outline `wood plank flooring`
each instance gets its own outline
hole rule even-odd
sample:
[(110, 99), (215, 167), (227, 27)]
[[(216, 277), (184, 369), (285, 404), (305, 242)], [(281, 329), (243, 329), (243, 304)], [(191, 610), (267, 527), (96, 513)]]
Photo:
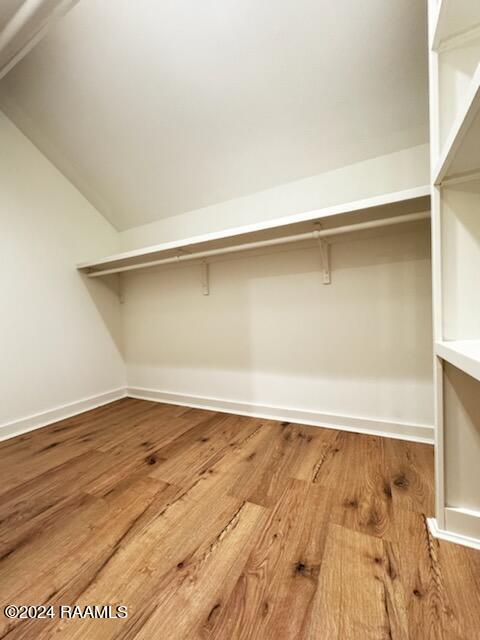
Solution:
[[(480, 638), (480, 553), (430, 537), (425, 518), (433, 512), (433, 451), (430, 446), (376, 437), (243, 417), (131, 399), (124, 399), (0, 444), (2, 479), (0, 502), (0, 638), (16, 639), (191, 640), (373, 639), (419, 640)], [(89, 605), (127, 605), (127, 619), (65, 619), (19, 620), (3, 616), (3, 607), (8, 603), (36, 605)]]

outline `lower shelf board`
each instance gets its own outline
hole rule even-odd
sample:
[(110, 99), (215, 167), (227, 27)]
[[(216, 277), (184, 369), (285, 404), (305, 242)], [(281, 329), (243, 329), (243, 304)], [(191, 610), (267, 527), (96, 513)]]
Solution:
[(439, 357), (460, 369), (475, 379), (480, 381), (480, 340), (457, 340), (453, 341), (436, 341), (436, 353)]

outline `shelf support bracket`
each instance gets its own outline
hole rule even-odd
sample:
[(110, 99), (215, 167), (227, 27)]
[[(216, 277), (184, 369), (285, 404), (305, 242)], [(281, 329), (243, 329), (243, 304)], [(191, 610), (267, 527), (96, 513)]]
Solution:
[(125, 298), (124, 285), (122, 275), (121, 273), (118, 274), (118, 294), (119, 302), (122, 306), (125, 302)]
[(322, 280), (325, 285), (331, 283), (330, 252), (330, 246), (328, 242), (322, 239), (319, 233), (320, 227), (319, 223), (317, 223), (317, 227), (314, 232), (314, 236), (317, 242), (319, 249), (321, 262), (322, 274)]
[(201, 266), (201, 278), (202, 292), (205, 297), (210, 294), (209, 287), (209, 266), (207, 261), (203, 259)]

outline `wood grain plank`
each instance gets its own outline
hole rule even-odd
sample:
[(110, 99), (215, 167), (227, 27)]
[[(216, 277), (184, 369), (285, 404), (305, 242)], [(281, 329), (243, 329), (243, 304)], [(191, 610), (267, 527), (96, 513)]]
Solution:
[(88, 451), (44, 473), (3, 494), (0, 501), (0, 557), (19, 545), (20, 541), (26, 537), (31, 537), (34, 531), (41, 529), (46, 522), (51, 522), (57, 514), (61, 517), (63, 509), (67, 509), (67, 503), (78, 500), (86, 486), (94, 479), (108, 470), (111, 475), (112, 462), (104, 454), (94, 451)]
[[(336, 440), (338, 451), (335, 456), (336, 467), (335, 506), (332, 512), (332, 522), (339, 524), (363, 533), (386, 539), (392, 539), (394, 528), (394, 515), (392, 503), (392, 493), (388, 468), (384, 456), (384, 438), (346, 433)], [(321, 470), (317, 481), (322, 482)]]
[[(77, 579), (77, 597), (83, 587), (117, 548), (123, 538), (151, 502), (159, 487), (153, 479), (141, 479), (140, 482), (131, 483), (105, 500), (85, 495), (81, 503), (76, 505), (74, 510), (66, 510), (62, 519), (45, 526), (41, 533), (25, 541), (0, 561), (0, 602), (41, 604), (56, 599), (64, 588)], [(19, 622), (1, 617), (0, 622), (0, 636)]]
[(180, 485), (188, 484), (194, 481), (199, 475), (215, 464), (229, 448), (234, 448), (256, 431), (261, 422), (240, 416), (224, 414), (217, 414), (216, 416), (203, 421), (177, 438), (170, 444), (155, 451), (159, 461), (152, 473), (152, 477), (156, 477), (168, 482)]
[(293, 638), (300, 629), (310, 601), (314, 594), (322, 561), (329, 514), (330, 495), (328, 491), (315, 485), (291, 478), (276, 507), (272, 512), (253, 549), (229, 599), (219, 602), (213, 621), (211, 615), (197, 631), (197, 637), (218, 639), (227, 638), (238, 638), (245, 639)]
[[(199, 629), (208, 628), (212, 625), (223, 600), (233, 588), (251, 549), (255, 543), (266, 517), (266, 511), (259, 506), (245, 501), (206, 549), (196, 553), (177, 571), (163, 580), (163, 587), (159, 595), (145, 607), (138, 622), (138, 632), (135, 627), (128, 636), (137, 640), (149, 640), (161, 624), (166, 636), (172, 640), (181, 640), (192, 635), (196, 637)], [(179, 611), (188, 611), (188, 616), (179, 616)]]
[(386, 452), (390, 471), (393, 502), (402, 509), (407, 509), (430, 515), (434, 514), (433, 451), (432, 447), (428, 445), (391, 439), (385, 439), (384, 445)]
[(473, 638), (479, 634), (479, 604), (478, 599), (480, 592), (480, 553), (470, 548), (440, 540), (438, 544), (438, 561), (442, 571), (445, 590), (455, 617), (460, 623), (462, 638)]
[(323, 562), (316, 591), (303, 625), (302, 631), (299, 637), (303, 639), (315, 639), (324, 637), (330, 640), (352, 638), (356, 638), (404, 640), (409, 638), (408, 624), (402, 590), (392, 583), (396, 580), (396, 572), (385, 552), (384, 541), (337, 525), (330, 524)]
[(0, 454), (3, 461), (13, 462), (15, 456), (23, 457), (28, 452), (44, 448), (55, 442), (62, 443), (72, 438), (87, 437), (89, 431), (99, 434), (122, 420), (129, 420), (135, 415), (148, 412), (154, 408), (152, 402), (145, 405), (140, 401), (125, 398), (110, 404), (94, 409), (12, 438), (4, 441), (0, 442)]
[(239, 478), (239, 482), (234, 489), (235, 495), (245, 495), (250, 501), (267, 506), (273, 506), (278, 501), (291, 477), (300, 466), (308, 451), (315, 446), (314, 442), (308, 428), (299, 425), (283, 423), (277, 426), (274, 436), (270, 438), (259, 452), (258, 460), (253, 460), (256, 467), (253, 484), (247, 468), (247, 475)]
[[(307, 438), (309, 445), (305, 449), (300, 460), (297, 461), (296, 467), (291, 470), (291, 476), (300, 480), (317, 483), (324, 477), (321, 472), (325, 462), (327, 462), (327, 467), (329, 458), (335, 455), (334, 451), (336, 442), (339, 437), (339, 431), (334, 429), (321, 429), (314, 427), (308, 427), (302, 426), (303, 430)], [(327, 481), (323, 482), (326, 486)]]
[(424, 515), (408, 510), (396, 509), (396, 526), (398, 567), (404, 589), (411, 637), (417, 639), (418, 629), (422, 629), (422, 636), (425, 640), (459, 638), (468, 638), (462, 632), (461, 616), (457, 615), (452, 604), (452, 593), (447, 589), (444, 577), (444, 570), (439, 553), (439, 542), (430, 535)]

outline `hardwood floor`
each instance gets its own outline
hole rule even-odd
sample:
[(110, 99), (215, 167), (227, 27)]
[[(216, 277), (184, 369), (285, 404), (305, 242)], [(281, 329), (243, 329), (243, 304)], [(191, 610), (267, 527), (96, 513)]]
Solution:
[[(2, 604), (54, 605), (54, 619), (16, 620), (0, 615), (0, 639), (36, 638), (170, 640), (213, 639), (349, 639), (456, 639), (473, 640), (480, 637), (480, 553), (431, 538), (424, 518), (433, 511), (433, 449), (427, 445), (126, 399), (1, 443), (2, 486), (0, 500), (0, 600)], [(59, 619), (58, 605), (128, 605), (127, 619)]]

